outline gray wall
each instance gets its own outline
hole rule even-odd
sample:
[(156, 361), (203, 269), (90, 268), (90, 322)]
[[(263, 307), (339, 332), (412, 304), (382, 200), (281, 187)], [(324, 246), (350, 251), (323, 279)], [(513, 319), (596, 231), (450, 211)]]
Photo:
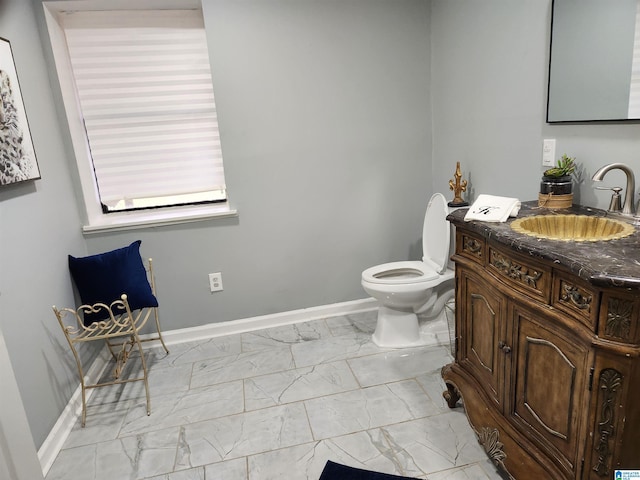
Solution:
[[(43, 443), (79, 381), (50, 305), (71, 305), (73, 298), (66, 262), (66, 254), (83, 255), (118, 247), (140, 238), (144, 255), (154, 257), (164, 330), (170, 330), (367, 297), (360, 285), (360, 272), (368, 266), (395, 259), (418, 258), (422, 217), (433, 187), (430, 176), (429, 3), (421, 0), (280, 1), (204, 0), (204, 5), (230, 197), (239, 214), (238, 218), (83, 237), (80, 232), (82, 207), (76, 200), (78, 190), (67, 130), (56, 108), (60, 104), (57, 82), (51, 75), (50, 50), (44, 33), (40, 1), (3, 0), (0, 20), (3, 34), (11, 40), (43, 179), (18, 187), (0, 189), (1, 323), (36, 447)], [(207, 273), (222, 271), (225, 291), (214, 294), (209, 293)]]
[[(596, 191), (590, 178), (600, 166), (613, 162), (627, 163), (640, 177), (640, 124), (636, 122), (613, 124), (545, 124), (545, 118), (551, 8), (551, 0), (526, 0), (515, 2), (508, 0), (477, 1), (473, 0), (433, 0), (432, 5), (432, 29), (433, 171), (434, 185), (439, 185), (452, 176), (452, 163), (460, 160), (464, 178), (469, 178), (472, 199), (481, 193), (511, 196), (526, 200), (537, 199), (542, 168), (542, 139), (557, 138), (556, 158), (565, 153), (576, 158), (581, 165), (580, 179), (574, 200), (586, 205), (607, 208), (611, 192)], [(624, 174), (613, 170), (605, 178), (603, 185), (625, 187)]]
[[(430, 174), (429, 31), (428, 3), (421, 0), (350, 0), (298, 1), (284, 0), (203, 1), (230, 202), (240, 211), (237, 219), (88, 237), (89, 250), (97, 253), (141, 238), (143, 253), (154, 258), (165, 329), (174, 329), (362, 298), (366, 298), (359, 277), (366, 267), (394, 259), (420, 258), (414, 246), (420, 237), (422, 217), (432, 189)], [(222, 271), (224, 291), (210, 294), (208, 273)]]
[[(588, 177), (603, 163), (622, 160), (640, 172), (640, 128), (637, 124), (605, 125), (546, 125), (545, 117), (550, 1), (446, 0), (254, 1), (204, 1), (230, 194), (240, 216), (234, 219), (82, 237), (68, 137), (54, 112), (56, 89), (50, 87), (45, 59), (50, 52), (38, 42), (36, 24), (42, 13), (22, 0), (0, 2), (0, 28), (12, 44), (43, 180), (0, 190), (0, 320), (36, 446), (40, 446), (78, 383), (49, 305), (73, 302), (65, 255), (97, 252), (142, 238), (144, 254), (155, 257), (164, 324), (166, 330), (366, 297), (359, 285), (360, 271), (368, 266), (393, 259), (418, 258), (422, 215), (431, 191), (445, 191), (458, 160), (474, 194), (489, 193), (532, 199), (537, 197), (543, 138), (558, 138), (558, 152), (578, 156)], [(577, 191), (583, 204), (607, 207), (608, 193), (594, 191), (588, 180)], [(206, 274), (222, 270), (226, 290), (213, 296), (208, 291)], [(625, 185), (613, 171), (604, 183)]]
[(71, 359), (66, 356), (68, 348), (51, 309), (52, 304), (65, 305), (74, 301), (67, 272), (66, 253), (72, 251), (82, 254), (88, 251), (80, 230), (79, 212), (70, 175), (69, 165), (53, 103), (48, 74), (38, 33), (32, 3), (21, 0), (0, 1), (0, 32), (3, 37), (10, 40), (19, 81), (42, 179), (0, 188), (0, 323), (36, 446), (40, 446), (78, 384), (77, 374), (73, 375)]

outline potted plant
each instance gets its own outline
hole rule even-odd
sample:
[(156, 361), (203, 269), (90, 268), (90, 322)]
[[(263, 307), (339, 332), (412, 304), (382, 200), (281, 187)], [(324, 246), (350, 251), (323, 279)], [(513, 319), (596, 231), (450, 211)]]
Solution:
[(539, 205), (551, 208), (569, 208), (572, 204), (573, 198), (572, 187), (573, 183), (572, 179), (572, 175), (576, 170), (577, 166), (575, 162), (575, 158), (563, 154), (561, 158), (557, 161), (557, 166), (551, 168), (544, 171), (541, 183), (540, 182)]

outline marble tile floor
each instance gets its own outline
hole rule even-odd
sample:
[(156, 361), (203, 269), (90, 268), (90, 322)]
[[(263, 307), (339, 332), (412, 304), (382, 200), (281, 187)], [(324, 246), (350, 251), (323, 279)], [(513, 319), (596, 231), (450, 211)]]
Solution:
[[(89, 401), (86, 428), (75, 425), (45, 480), (112, 480), (135, 479), (162, 480), (317, 480), (327, 460), (365, 469), (431, 480), (484, 480), (501, 478), (476, 440), (461, 406), (450, 410), (442, 397), (441, 367), (452, 360), (447, 326), (444, 320), (431, 326), (432, 346), (407, 349), (381, 349), (370, 342), (377, 312), (364, 312), (195, 342), (171, 345), (169, 355), (159, 348), (146, 349), (150, 372), (151, 416), (146, 416), (144, 390), (141, 382), (97, 389)], [(140, 358), (130, 358), (128, 368), (139, 368)]]

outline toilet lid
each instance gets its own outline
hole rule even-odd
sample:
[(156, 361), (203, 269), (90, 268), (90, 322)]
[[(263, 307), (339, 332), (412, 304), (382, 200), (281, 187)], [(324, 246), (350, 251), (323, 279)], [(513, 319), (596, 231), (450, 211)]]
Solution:
[(448, 214), (448, 209), (445, 197), (440, 193), (435, 193), (430, 199), (425, 216), (423, 227), (423, 261), (434, 268), (438, 273), (442, 273), (446, 269), (449, 255), (450, 239), (450, 225), (446, 218)]

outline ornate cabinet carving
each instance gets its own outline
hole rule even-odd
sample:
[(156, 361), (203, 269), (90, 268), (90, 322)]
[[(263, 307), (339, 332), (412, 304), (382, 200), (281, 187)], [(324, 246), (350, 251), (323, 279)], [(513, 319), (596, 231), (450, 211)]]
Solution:
[(444, 394), (451, 408), (462, 396), (468, 418), (487, 454), (507, 477), (526, 480), (532, 478), (601, 480), (612, 478), (614, 469), (640, 469), (640, 408), (637, 401), (640, 395), (640, 330), (638, 326), (640, 292), (623, 289), (595, 287), (556, 264), (528, 257), (456, 224), (456, 333), (457, 345), (455, 362), (444, 367), (442, 373), (447, 389)]

